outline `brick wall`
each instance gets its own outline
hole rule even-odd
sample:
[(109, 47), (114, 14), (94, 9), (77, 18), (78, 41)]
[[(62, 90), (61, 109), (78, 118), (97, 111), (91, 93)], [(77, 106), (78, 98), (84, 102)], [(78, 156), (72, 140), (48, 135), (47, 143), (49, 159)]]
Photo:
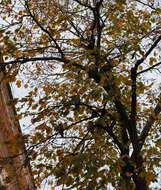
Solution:
[[(4, 72), (0, 70), (0, 190), (31, 190), (35, 189), (32, 176), (30, 172), (30, 168), (29, 163), (28, 164), (26, 153), (25, 146), (22, 140), (22, 134), (19, 123), (15, 118), (15, 110), (13, 105), (11, 104), (12, 96), (10, 87), (8, 83), (5, 83), (5, 80), (3, 80), (4, 76)], [(0, 63), (3, 61), (1, 57)]]

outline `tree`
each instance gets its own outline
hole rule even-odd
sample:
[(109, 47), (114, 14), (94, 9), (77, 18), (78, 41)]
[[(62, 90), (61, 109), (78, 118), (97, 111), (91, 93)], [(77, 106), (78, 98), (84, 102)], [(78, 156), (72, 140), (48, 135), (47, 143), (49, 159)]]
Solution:
[(51, 175), (57, 186), (62, 185), (63, 189), (106, 189), (109, 184), (116, 189), (125, 189), (148, 190), (152, 184), (158, 180), (159, 159), (161, 145), (160, 136), (160, 123), (161, 101), (160, 87), (153, 78), (160, 75), (160, 57), (159, 52), (161, 37), (160, 33), (161, 29), (160, 17), (161, 9), (156, 7), (155, 1), (145, 1), (131, 0), (127, 1), (115, 0), (88, 0), (44, 1), (27, 0), (14, 2), (5, 0), (1, 4), (2, 19), (6, 22), (1, 30), (1, 36), (2, 52), (6, 63), (1, 63), (8, 71), (8, 82), (15, 81), (17, 86), (21, 87), (22, 82), (14, 77), (18, 72), (22, 71), (30, 76), (28, 80), (34, 86), (28, 95), (20, 100), (18, 111), (24, 106), (28, 106), (26, 112), (20, 112), (20, 117), (30, 115), (33, 128), (35, 133), (29, 137), (29, 151), (34, 167), (33, 172), (37, 184), (49, 179), (48, 183), (54, 186)]

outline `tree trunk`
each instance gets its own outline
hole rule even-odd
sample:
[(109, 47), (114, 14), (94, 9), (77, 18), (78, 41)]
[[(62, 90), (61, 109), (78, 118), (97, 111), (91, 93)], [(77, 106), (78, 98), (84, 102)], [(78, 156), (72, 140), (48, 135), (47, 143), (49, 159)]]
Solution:
[(135, 189), (138, 190), (147, 190), (149, 189), (148, 186), (146, 179), (146, 173), (145, 169), (143, 165), (143, 159), (141, 155), (137, 154), (134, 158), (134, 161), (136, 165), (136, 169), (137, 173), (138, 174), (134, 173), (133, 178), (133, 180), (135, 184)]
[[(31, 175), (29, 162), (27, 161), (27, 157), (24, 143), (23, 142), (22, 133), (20, 128), (19, 123), (15, 117), (15, 110), (13, 105), (11, 105), (12, 97), (11, 90), (9, 84), (7, 83), (3, 80), (4, 76), (5, 76), (4, 71), (1, 70), (0, 73), (0, 189), (9, 190), (34, 190), (35, 188), (32, 175)], [(0, 63), (4, 62), (3, 61), (2, 57), (0, 57)]]
[(122, 190), (134, 190), (134, 184), (132, 180), (132, 176), (134, 168), (134, 167), (129, 164), (129, 160), (126, 156), (125, 158), (123, 158), (124, 165), (123, 163), (120, 174), (119, 189)]
[(139, 177), (139, 175), (135, 176), (134, 174), (133, 179), (133, 180), (135, 184), (135, 190), (148, 190), (149, 189), (147, 185), (146, 181), (144, 177)]
[(120, 178), (121, 178), (119, 183), (120, 189), (125, 190), (147, 190), (149, 189), (146, 180), (146, 174), (145, 170), (143, 166), (143, 160), (141, 156), (139, 156), (135, 157), (135, 160), (131, 161), (129, 158), (125, 157), (123, 159), (124, 164), (123, 165), (121, 169)]

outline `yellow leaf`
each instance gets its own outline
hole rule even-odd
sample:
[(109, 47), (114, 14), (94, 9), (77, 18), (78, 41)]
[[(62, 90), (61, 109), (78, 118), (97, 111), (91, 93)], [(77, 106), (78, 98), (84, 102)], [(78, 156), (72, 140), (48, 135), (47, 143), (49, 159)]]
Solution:
[(25, 83), (24, 88), (28, 88), (28, 84), (26, 84)]
[(139, 66), (139, 70), (143, 70), (143, 67), (141, 66)]
[(39, 106), (36, 104), (34, 105), (33, 105), (31, 109), (34, 110)]
[(35, 29), (40, 28), (38, 27), (40, 26), (36, 25), (32, 27), (34, 28), (32, 29)]
[(134, 173), (126, 172), (126, 176), (129, 177), (131, 177), (133, 174)]
[(74, 39), (72, 40), (73, 44), (78, 45), (80, 44), (80, 39)]
[[(52, 185), (53, 183), (52, 179), (51, 181), (50, 179), (48, 182), (48, 185)], [(54, 187), (54, 189), (55, 189), (55, 188)]]
[(19, 80), (16, 81), (16, 85), (19, 89), (21, 86), (21, 81)]
[(152, 173), (148, 173), (146, 177), (146, 180), (149, 184), (155, 177), (156, 176)]
[(157, 59), (156, 61), (156, 58), (152, 57), (151, 56), (149, 64), (152, 65), (155, 63), (156, 63)]
[(41, 40), (45, 40), (49, 37), (45, 34), (42, 34), (40, 37)]
[(19, 120), (20, 119), (22, 118), (22, 115), (16, 115), (15, 118)]

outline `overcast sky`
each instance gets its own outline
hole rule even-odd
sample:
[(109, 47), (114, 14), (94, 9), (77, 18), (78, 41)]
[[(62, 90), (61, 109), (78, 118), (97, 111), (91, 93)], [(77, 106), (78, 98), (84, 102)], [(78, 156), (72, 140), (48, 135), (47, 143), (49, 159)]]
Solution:
[[(16, 99), (17, 97), (19, 98), (24, 97), (26, 94), (27, 96), (27, 94), (30, 89), (27, 89), (23, 88), (23, 86), (20, 88), (16, 88), (18, 87), (13, 84), (11, 84), (11, 88), (13, 93), (13, 95)], [(149, 78), (153, 77), (156, 81), (156, 85), (158, 86), (161, 85), (161, 80), (160, 73), (156, 72), (157, 73), (152, 72), (154, 73), (149, 72), (148, 74), (148, 78)], [(29, 119), (23, 119), (20, 121), (22, 128), (23, 131), (27, 132), (25, 127), (22, 126), (27, 126), (29, 123)], [(43, 184), (41, 188), (39, 189), (41, 190), (50, 190), (47, 186), (46, 184), (45, 188)], [(56, 188), (56, 190), (60, 190), (63, 188)], [(161, 3), (161, 1), (161, 0), (160, 1), (158, 0), (157, 1), (157, 3)], [(109, 189), (111, 188), (108, 189), (110, 190), (113, 188)]]

